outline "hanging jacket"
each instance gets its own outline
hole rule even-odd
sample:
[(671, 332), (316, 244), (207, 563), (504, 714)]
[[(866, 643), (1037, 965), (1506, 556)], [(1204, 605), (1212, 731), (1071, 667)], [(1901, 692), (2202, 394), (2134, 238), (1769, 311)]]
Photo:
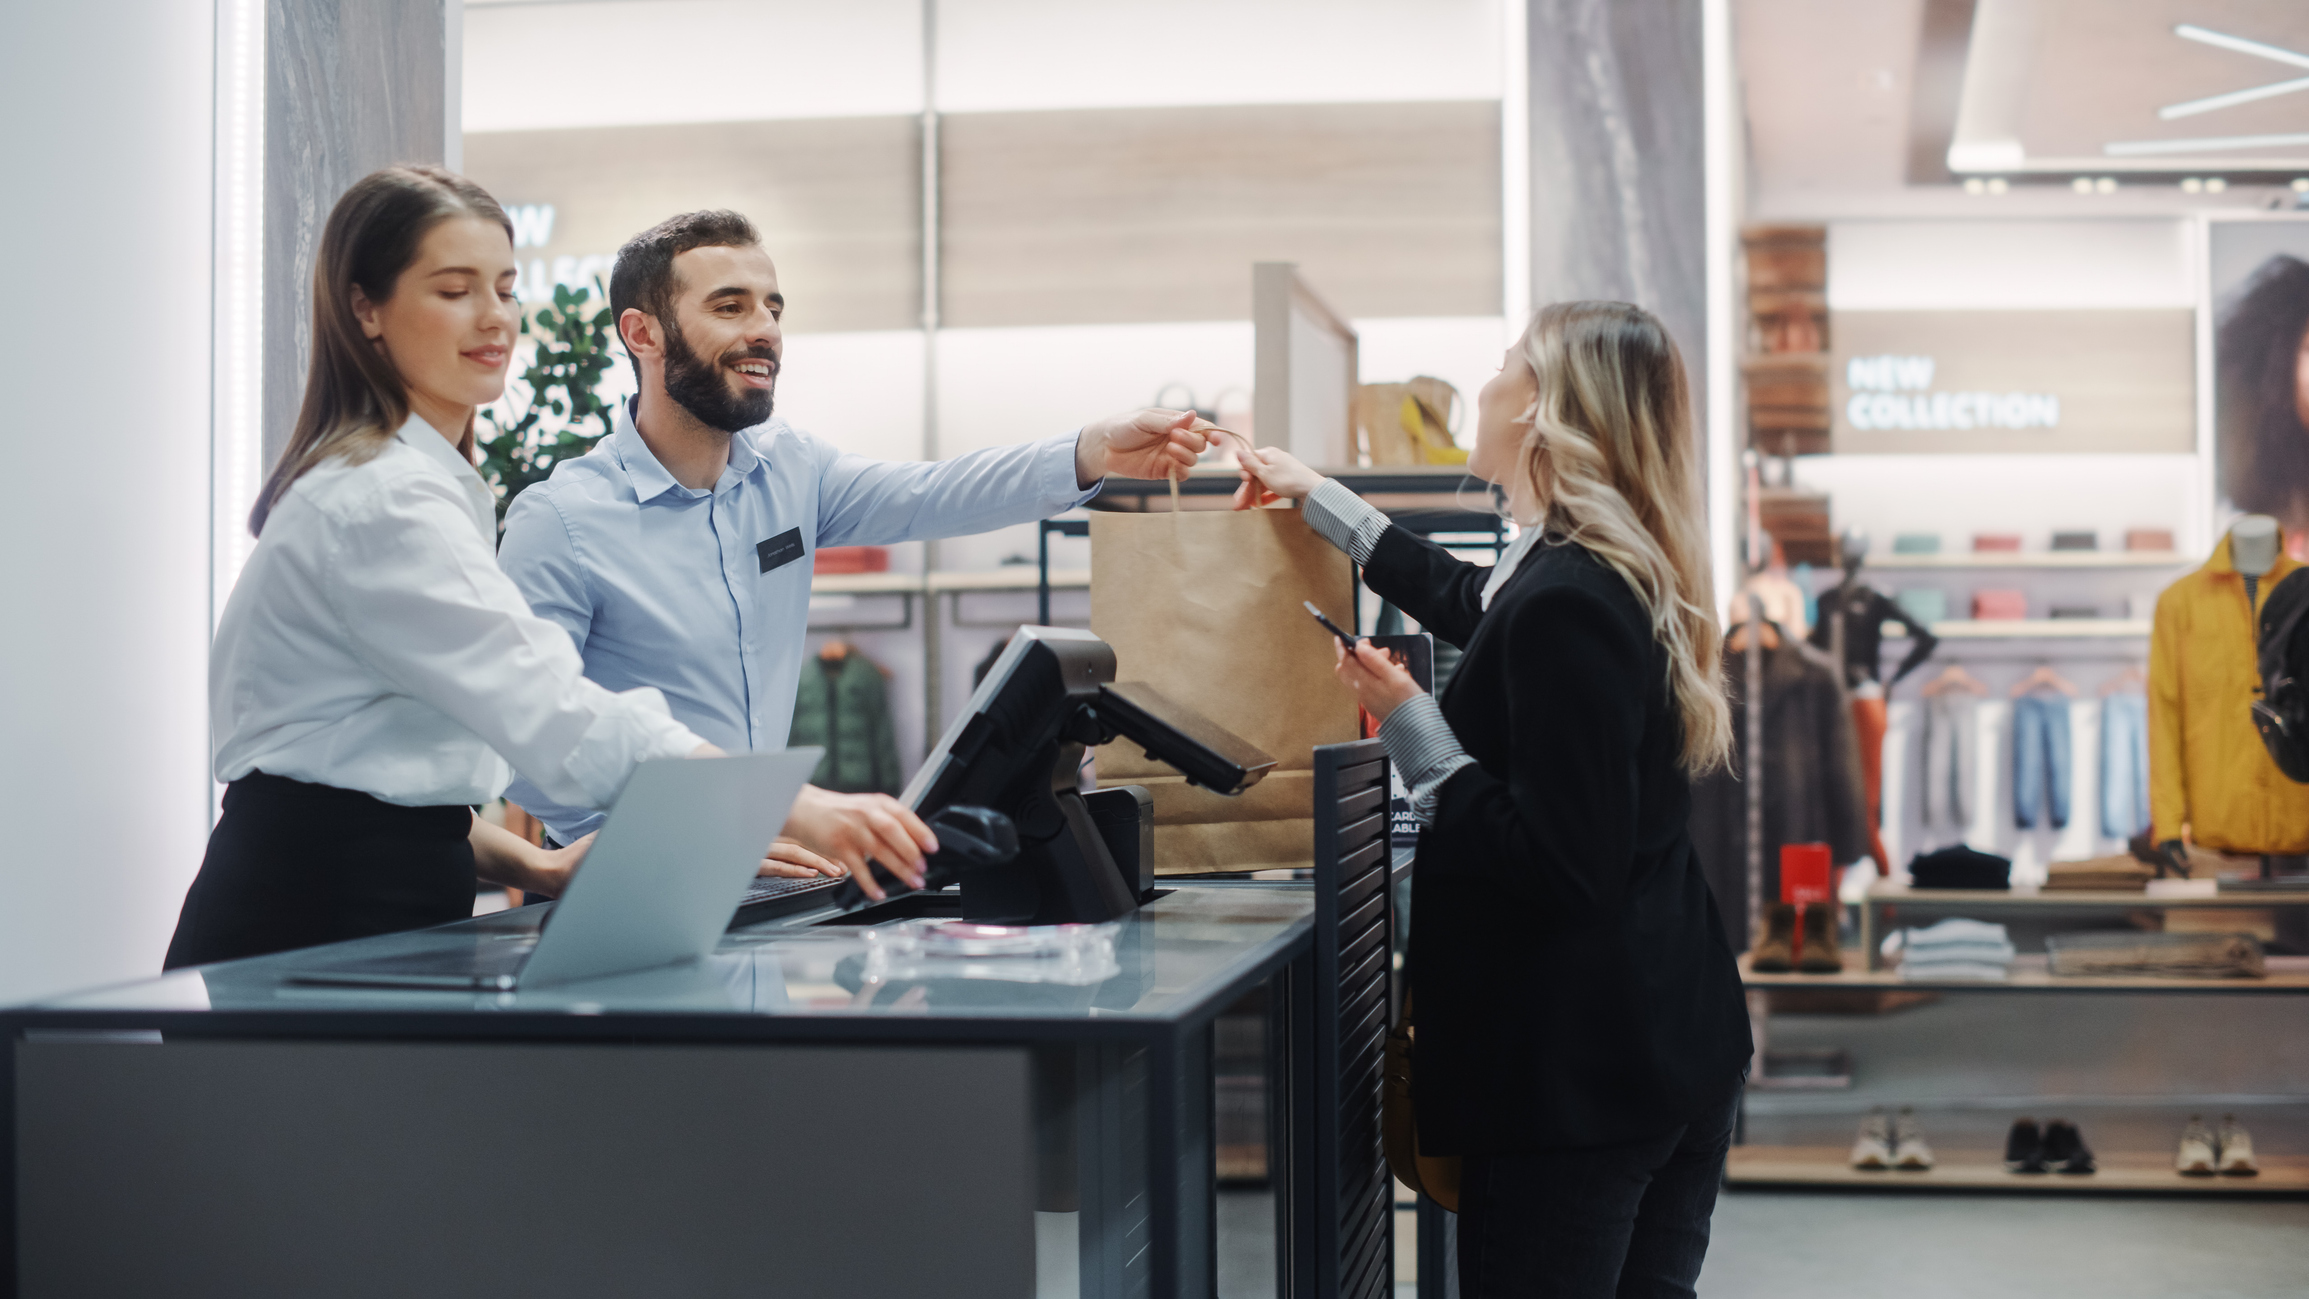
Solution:
[[(2244, 578), (2234, 566), (2226, 536), (2203, 566), (2168, 587), (2157, 600), (2152, 638), (2148, 694), (2151, 813), (2157, 842), (2181, 838), (2186, 824), (2196, 845), (2231, 854), (2309, 854), (2309, 787), (2295, 784), (2280, 773), (2257, 734), (2250, 711), (2259, 684), (2256, 641)], [(2260, 579), (2257, 592), (2263, 602), (2276, 583), (2303, 566), (2280, 553), (2274, 568)]]
[(811, 781), (822, 788), (848, 793), (877, 792), (896, 795), (903, 785), (884, 673), (868, 658), (854, 650), (838, 660), (811, 658), (802, 669), (788, 744), (794, 747), (821, 745), (827, 750)]
[[(1779, 848), (1789, 843), (1827, 843), (1834, 863), (1848, 864), (1869, 853), (1868, 818), (1853, 718), (1838, 666), (1826, 654), (1784, 636), (1780, 647), (1762, 649), (1763, 902), (1779, 901)], [(1748, 950), (1753, 926), (1746, 913), (1746, 789), (1742, 779), (1754, 760), (1745, 701), (1745, 652), (1725, 650), (1724, 674), (1735, 739), (1731, 765), (1694, 782), (1689, 829), (1734, 951)]]

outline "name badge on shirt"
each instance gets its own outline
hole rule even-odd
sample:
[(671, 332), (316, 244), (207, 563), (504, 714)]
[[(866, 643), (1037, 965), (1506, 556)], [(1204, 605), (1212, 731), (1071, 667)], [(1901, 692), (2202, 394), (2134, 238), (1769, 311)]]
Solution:
[(806, 552), (799, 528), (794, 528), (758, 543), (757, 552), (761, 573), (765, 574), (801, 558)]

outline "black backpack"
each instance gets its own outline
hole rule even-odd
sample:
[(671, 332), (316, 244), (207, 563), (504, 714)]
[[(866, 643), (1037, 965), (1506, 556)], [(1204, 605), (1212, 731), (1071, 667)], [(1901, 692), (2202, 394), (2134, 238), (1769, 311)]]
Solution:
[(2298, 783), (2309, 783), (2309, 567), (2285, 577), (2269, 591), (2258, 617), (2258, 662), (2262, 696), (2251, 705), (2253, 721), (2275, 763), (2287, 777)]

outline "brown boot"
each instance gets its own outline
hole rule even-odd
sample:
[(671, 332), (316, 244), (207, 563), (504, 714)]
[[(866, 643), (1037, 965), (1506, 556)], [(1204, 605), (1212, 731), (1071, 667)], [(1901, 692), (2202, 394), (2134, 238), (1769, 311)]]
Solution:
[(1804, 908), (1801, 922), (1802, 932), (1801, 955), (1797, 962), (1797, 969), (1802, 973), (1829, 974), (1842, 973), (1843, 965), (1837, 938), (1838, 907), (1830, 903), (1812, 903)]
[(1759, 932), (1751, 953), (1751, 969), (1758, 972), (1789, 972), (1793, 967), (1793, 950), (1796, 920), (1794, 904), (1772, 903), (1765, 906), (1759, 927)]

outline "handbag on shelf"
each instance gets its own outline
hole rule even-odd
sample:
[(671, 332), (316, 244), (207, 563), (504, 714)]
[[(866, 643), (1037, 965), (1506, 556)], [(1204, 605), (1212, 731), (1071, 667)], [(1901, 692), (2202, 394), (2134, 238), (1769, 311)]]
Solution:
[(1465, 464), (1468, 452), (1456, 444), (1450, 428), (1451, 417), (1464, 402), (1454, 386), (1443, 380), (1422, 375), (1405, 383), (1362, 384), (1356, 388), (1353, 417), (1361, 435), (1363, 452), (1374, 467), (1422, 464)]
[(1411, 995), (1406, 991), (1402, 1016), (1386, 1037), (1384, 1047), (1382, 1107), (1382, 1141), (1386, 1161), (1397, 1180), (1452, 1212), (1458, 1212), (1462, 1164), (1459, 1156), (1426, 1156), (1418, 1153), (1416, 1117), (1413, 1102), (1414, 1033)]

